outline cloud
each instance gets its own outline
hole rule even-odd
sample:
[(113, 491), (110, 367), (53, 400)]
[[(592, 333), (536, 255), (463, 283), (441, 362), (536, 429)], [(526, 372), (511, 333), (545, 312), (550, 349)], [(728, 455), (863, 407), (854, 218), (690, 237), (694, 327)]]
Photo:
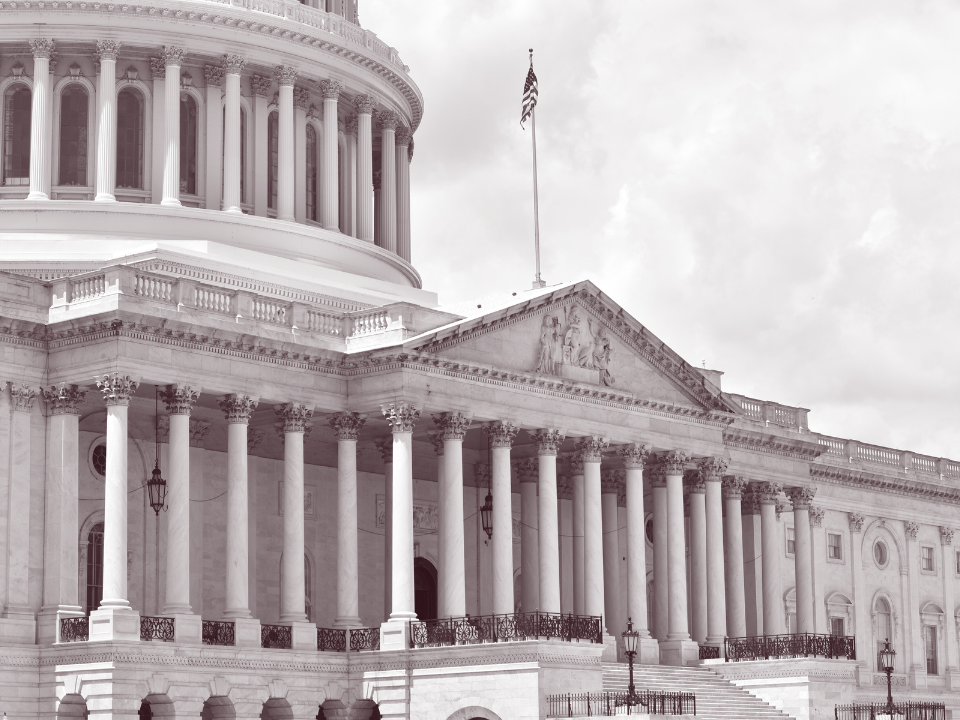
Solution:
[(724, 389), (810, 408), (813, 430), (960, 460), (960, 422), (953, 411), (960, 395), (954, 359), (959, 352), (960, 290), (955, 278), (960, 252), (960, 97), (952, 74), (960, 62), (960, 8), (948, 2), (795, 2), (660, 0), (641, 3), (537, 0), (467, 3), (364, 0), (362, 21), (400, 51), (427, 100), (412, 171), (414, 261), (428, 286), (450, 302), (528, 286), (533, 277), (530, 133), (519, 128), (520, 97), (529, 46), (534, 46), (541, 93), (537, 116), (543, 268), (548, 283), (587, 275), (692, 363), (725, 370)]

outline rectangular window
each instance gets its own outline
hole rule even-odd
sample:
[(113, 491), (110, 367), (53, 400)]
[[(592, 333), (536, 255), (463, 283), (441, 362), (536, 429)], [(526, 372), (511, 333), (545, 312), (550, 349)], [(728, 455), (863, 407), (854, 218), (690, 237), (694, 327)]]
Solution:
[(921, 546), (921, 570), (932, 572), (935, 571), (935, 563), (934, 548), (930, 546)]
[(793, 527), (786, 527), (786, 551), (788, 556), (795, 555), (795, 532)]
[(842, 560), (842, 534), (827, 533), (827, 549), (828, 559), (837, 560)]
[(830, 622), (831, 634), (835, 636), (845, 636), (844, 618), (838, 617), (831, 617)]
[(938, 675), (937, 640), (937, 626), (929, 625), (924, 627), (924, 636), (926, 648), (926, 661), (927, 675)]

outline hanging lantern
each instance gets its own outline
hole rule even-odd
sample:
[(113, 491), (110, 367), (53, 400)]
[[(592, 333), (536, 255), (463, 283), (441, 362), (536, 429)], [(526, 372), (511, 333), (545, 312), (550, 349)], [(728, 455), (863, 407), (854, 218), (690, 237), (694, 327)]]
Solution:
[(160, 455), (159, 442), (159, 408), (158, 404), (159, 390), (155, 386), (155, 438), (156, 454), (155, 467), (152, 472), (150, 480), (148, 480), (147, 485), (151, 507), (155, 510), (156, 515), (159, 515), (160, 510), (165, 509), (165, 499), (167, 487), (167, 483), (162, 476), (159, 464)]
[(492, 514), (492, 496), (488, 490), (483, 507), (480, 510), (483, 530), (485, 531), (489, 538), (492, 538), (493, 527)]

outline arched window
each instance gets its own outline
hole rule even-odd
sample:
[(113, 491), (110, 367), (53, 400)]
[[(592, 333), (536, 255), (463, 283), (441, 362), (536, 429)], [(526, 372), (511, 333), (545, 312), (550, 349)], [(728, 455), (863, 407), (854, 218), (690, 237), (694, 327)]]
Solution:
[(31, 92), (26, 86), (17, 84), (7, 90), (4, 97), (3, 135), (4, 147), (3, 183), (7, 186), (29, 185), (30, 166)]
[(117, 148), (116, 187), (121, 188), (143, 189), (143, 150), (144, 128), (144, 98), (138, 91), (128, 88), (119, 93), (117, 101)]
[(103, 555), (104, 551), (103, 542), (103, 534), (104, 528), (103, 523), (98, 523), (92, 527), (88, 535), (87, 560), (87, 573), (86, 606), (88, 614), (99, 607), (103, 594)]
[(87, 185), (88, 131), (88, 97), (86, 89), (74, 83), (61, 94), (59, 150), (59, 185)]
[[(881, 597), (877, 599), (875, 607), (876, 613), (876, 633), (875, 640), (877, 653), (885, 647), (885, 643), (888, 639), (892, 643), (894, 638), (892, 632), (892, 615), (890, 606), (887, 600)], [(882, 671), (878, 664), (877, 670)]]
[(269, 150), (268, 173), (268, 209), (277, 210), (278, 178), (278, 140), (279, 136), (278, 119), (278, 113), (271, 113), (268, 119), (268, 146)]
[(197, 155), (198, 107), (194, 98), (187, 93), (181, 94), (180, 115), (180, 192), (192, 195), (197, 195)]
[(316, 161), (317, 153), (317, 136), (315, 128), (309, 124), (306, 129), (306, 215), (309, 220), (317, 221), (317, 165)]

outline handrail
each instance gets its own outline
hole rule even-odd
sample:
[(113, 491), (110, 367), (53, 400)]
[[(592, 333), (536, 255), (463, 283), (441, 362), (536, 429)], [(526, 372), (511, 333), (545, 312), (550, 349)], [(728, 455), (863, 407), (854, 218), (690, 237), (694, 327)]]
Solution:
[(600, 616), (581, 616), (534, 612), (480, 616), (469, 616), (414, 622), (411, 626), (412, 643), (416, 648), (533, 639), (542, 637), (567, 641), (585, 641), (602, 644), (602, 625)]
[(856, 637), (827, 634), (795, 634), (726, 638), (725, 643), (725, 661), (730, 662), (787, 658), (816, 657), (856, 660)]
[(547, 696), (548, 716), (553, 718), (566, 717), (630, 715), (696, 715), (696, 698), (694, 693), (653, 691), (637, 692), (632, 698), (625, 692), (614, 692), (567, 694)]

